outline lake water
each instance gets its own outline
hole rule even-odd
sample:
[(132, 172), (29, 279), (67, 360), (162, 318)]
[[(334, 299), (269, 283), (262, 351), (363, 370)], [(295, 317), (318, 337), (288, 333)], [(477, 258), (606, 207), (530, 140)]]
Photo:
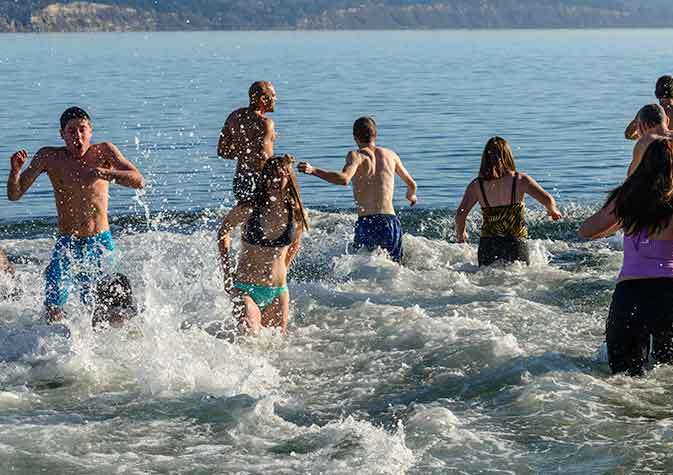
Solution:
[[(69, 339), (39, 327), (44, 270), (54, 242), (54, 204), (48, 180), (43, 176), (17, 204), (0, 197), (0, 244), (15, 262), (24, 295), (17, 302), (0, 302), (0, 470), (4, 473), (315, 473), (371, 474), (668, 472), (673, 461), (672, 368), (660, 366), (641, 379), (611, 376), (599, 353), (609, 301), (623, 253), (619, 236), (588, 244), (575, 237), (578, 225), (624, 176), (633, 144), (623, 139), (623, 130), (640, 106), (652, 101), (655, 78), (671, 71), (672, 30), (530, 31), (319, 32), (250, 32), (0, 35), (0, 86), (3, 92), (0, 182), (6, 181), (11, 152), (59, 143), (58, 117), (65, 108), (76, 103), (92, 113), (95, 139), (113, 141), (143, 171), (149, 186), (140, 194), (114, 187), (110, 207), (119, 251), (119, 270), (129, 276), (144, 312), (132, 330), (93, 335), (85, 309), (72, 304)], [(302, 175), (299, 181), (314, 224), (291, 275), (292, 312), (288, 338), (270, 332), (255, 340), (234, 344), (214, 338), (197, 328), (221, 321), (232, 327), (231, 308), (217, 268), (214, 230), (231, 201), (230, 187), (233, 165), (214, 156), (219, 131), (229, 111), (246, 103), (249, 83), (260, 78), (273, 81), (278, 93), (276, 152), (290, 152), (323, 168), (339, 169), (352, 143), (351, 124), (359, 115), (374, 115), (380, 127), (379, 144), (396, 149), (419, 184), (419, 209), (409, 210), (398, 190), (407, 253), (402, 267), (377, 256), (350, 255), (346, 250), (355, 218), (350, 190)], [(476, 174), (484, 142), (497, 133), (512, 142), (519, 169), (532, 175), (557, 198), (567, 219), (551, 224), (532, 202), (528, 204), (533, 265), (477, 270), (478, 211), (469, 218), (471, 245), (455, 244), (452, 214), (468, 181)], [(184, 321), (196, 322), (192, 329), (180, 330)]]

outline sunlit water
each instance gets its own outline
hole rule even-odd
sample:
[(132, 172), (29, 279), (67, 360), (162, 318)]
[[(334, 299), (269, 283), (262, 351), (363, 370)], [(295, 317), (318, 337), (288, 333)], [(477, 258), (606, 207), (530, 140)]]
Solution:
[[(0, 154), (58, 141), (56, 120), (64, 107), (76, 102), (92, 110), (98, 138), (115, 142), (142, 168), (150, 185), (142, 195), (119, 189), (112, 194), (113, 229), (119, 250), (117, 269), (130, 277), (143, 314), (127, 330), (93, 334), (86, 309), (73, 302), (67, 328), (51, 329), (40, 325), (43, 275), (54, 242), (52, 197), (45, 178), (17, 204), (2, 202), (1, 243), (16, 264), (23, 297), (0, 305), (0, 473), (267, 473), (300, 474), (589, 473), (668, 472), (673, 461), (672, 368), (659, 366), (642, 379), (612, 377), (599, 353), (609, 301), (622, 255), (619, 236), (589, 244), (576, 238), (577, 226), (624, 174), (631, 147), (620, 135), (639, 105), (649, 101), (654, 79), (666, 70), (673, 33), (656, 31), (592, 32), (201, 33), (180, 34), (0, 36), (0, 81), (6, 94), (0, 116), (5, 132)], [(281, 100), (274, 116), (279, 134), (278, 148), (327, 167), (339, 167), (350, 144), (350, 125), (357, 115), (373, 113), (381, 125), (381, 142), (397, 149), (418, 181), (422, 209), (401, 211), (406, 255), (401, 267), (380, 256), (350, 255), (347, 249), (355, 220), (348, 188), (328, 187), (311, 177), (301, 178), (313, 225), (291, 274), (292, 311), (288, 337), (269, 331), (257, 339), (216, 339), (203, 329), (234, 326), (216, 262), (215, 230), (228, 205), (232, 165), (213, 157), (217, 134), (228, 110), (244, 102), (248, 82), (261, 76), (275, 81)], [(551, 224), (534, 205), (529, 212), (533, 265), (477, 269), (478, 212), (469, 219), (470, 245), (454, 243), (452, 214), (468, 179), (475, 174), (484, 140), (496, 132), (512, 139), (521, 169), (531, 173), (558, 197), (567, 220)]]

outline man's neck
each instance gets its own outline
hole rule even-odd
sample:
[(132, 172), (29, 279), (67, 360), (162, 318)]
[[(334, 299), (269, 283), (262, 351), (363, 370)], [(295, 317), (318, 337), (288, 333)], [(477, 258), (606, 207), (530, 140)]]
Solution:
[(264, 116), (266, 112), (265, 108), (261, 105), (250, 105), (248, 108), (249, 112), (253, 114), (257, 114), (261, 116)]
[(363, 150), (366, 149), (371, 150), (375, 150), (376, 148), (376, 144), (373, 140), (371, 143), (365, 144), (357, 143), (359, 150)]

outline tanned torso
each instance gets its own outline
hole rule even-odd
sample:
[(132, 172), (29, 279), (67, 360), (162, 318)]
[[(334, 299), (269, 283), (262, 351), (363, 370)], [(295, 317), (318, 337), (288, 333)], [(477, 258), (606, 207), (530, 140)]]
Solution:
[(53, 187), (58, 217), (59, 233), (84, 237), (93, 235), (109, 230), (108, 213), (109, 189), (109, 182), (98, 177), (95, 172), (96, 168), (110, 169), (111, 154), (114, 153), (106, 143), (92, 145), (84, 156), (78, 160), (71, 157), (65, 147), (50, 147), (41, 149), (38, 153), (39, 158), (44, 161), (44, 170), (48, 175)]
[(275, 135), (273, 121), (269, 118), (248, 108), (240, 108), (229, 115), (222, 131), (218, 152), (223, 158), (237, 160), (236, 174), (259, 173), (263, 167), (267, 159), (273, 156)]
[(360, 163), (352, 179), (353, 192), (358, 208), (358, 216), (364, 216), (378, 214), (389, 214), (394, 215), (393, 198), (394, 193), (396, 168), (399, 161), (397, 154), (391, 150), (379, 147), (351, 151), (347, 160), (358, 160)]

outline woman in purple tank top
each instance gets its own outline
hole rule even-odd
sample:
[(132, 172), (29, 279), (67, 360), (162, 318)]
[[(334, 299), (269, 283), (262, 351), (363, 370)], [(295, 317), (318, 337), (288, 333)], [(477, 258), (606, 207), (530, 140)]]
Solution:
[(638, 168), (623, 184), (611, 192), (604, 207), (584, 222), (578, 232), (583, 238), (596, 239), (610, 235), (621, 229), (624, 233), (624, 255), (623, 264), (613, 296), (606, 325), (606, 336), (609, 364), (613, 373), (626, 372), (631, 375), (642, 375), (646, 364), (651, 359), (659, 363), (673, 363), (673, 139), (658, 139), (649, 145)]

